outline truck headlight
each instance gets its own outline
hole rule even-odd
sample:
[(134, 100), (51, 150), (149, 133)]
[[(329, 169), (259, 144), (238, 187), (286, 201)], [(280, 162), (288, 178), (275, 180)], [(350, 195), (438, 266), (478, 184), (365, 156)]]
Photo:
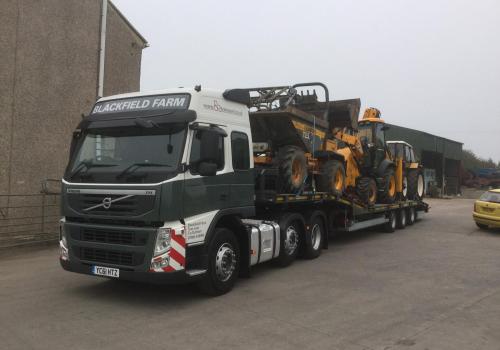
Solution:
[(66, 220), (62, 219), (60, 220), (59, 231), (60, 258), (63, 260), (69, 260), (68, 244), (67, 242), (66, 233), (64, 225), (65, 221)]
[(170, 250), (171, 230), (170, 228), (162, 228), (164, 227), (157, 229), (157, 234), (154, 253), (155, 256), (163, 254), (168, 251)]
[(66, 248), (68, 247), (67, 241), (66, 234), (64, 226), (64, 221), (61, 220), (59, 227), (60, 235), (60, 241), (62, 245)]

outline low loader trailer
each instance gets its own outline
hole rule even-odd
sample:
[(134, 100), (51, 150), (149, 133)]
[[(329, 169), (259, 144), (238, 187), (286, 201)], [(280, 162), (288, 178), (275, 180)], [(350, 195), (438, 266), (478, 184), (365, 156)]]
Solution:
[(61, 204), (62, 217), (60, 227), (60, 263), (65, 270), (109, 278), (163, 284), (196, 282), (202, 290), (211, 295), (224, 294), (232, 289), (239, 276), (248, 277), (254, 265), (273, 260), (280, 266), (289, 266), (297, 257), (316, 258), (327, 248), (329, 235), (343, 231), (351, 231), (378, 226), (390, 232), (414, 223), (419, 213), (428, 211), (428, 205), (421, 200), (398, 199), (394, 203), (366, 205), (353, 194), (317, 191), (312, 178), (308, 185), (293, 193), (282, 192), (279, 186), (273, 187), (273, 171), (279, 173), (268, 161), (262, 168), (256, 159), (263, 142), (254, 143), (248, 90), (241, 89), (221, 91), (207, 90), (198, 86), (193, 89), (182, 88), (148, 93), (123, 94), (100, 99), (73, 133), (69, 162), (63, 179)]

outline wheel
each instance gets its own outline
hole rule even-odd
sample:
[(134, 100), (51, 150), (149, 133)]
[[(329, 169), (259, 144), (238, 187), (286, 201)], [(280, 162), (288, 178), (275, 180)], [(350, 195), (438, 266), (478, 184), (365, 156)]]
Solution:
[(298, 214), (285, 214), (280, 220), (279, 224), (280, 228), (280, 252), (276, 261), (279, 266), (284, 267), (289, 266), (296, 258), (298, 254), (300, 241), (303, 232), (302, 229), (302, 217)]
[(397, 228), (399, 229), (403, 229), (406, 227), (407, 217), (406, 210), (404, 209), (400, 209), (397, 213)]
[(319, 178), (318, 185), (318, 190), (322, 192), (328, 192), (338, 196), (342, 195), (345, 189), (345, 169), (343, 164), (338, 160), (329, 160), (323, 164)]
[(407, 218), (407, 225), (413, 225), (416, 219), (416, 212), (415, 208), (411, 207), (410, 206), (407, 210), (406, 214)]
[(289, 193), (296, 193), (300, 191), (305, 181), (307, 174), (307, 162), (304, 151), (294, 146), (288, 146), (280, 149), (278, 158), (279, 166), (279, 172), (283, 187), (283, 191)]
[(361, 201), (369, 205), (373, 205), (376, 203), (377, 195), (377, 186), (375, 180), (369, 177), (360, 177), (356, 184), (356, 191)]
[(390, 204), (394, 202), (396, 197), (396, 181), (394, 168), (388, 167), (385, 171), (382, 182), (380, 184), (379, 198), (381, 203), (385, 203)]
[(408, 193), (407, 195), (409, 199), (414, 200), (421, 200), (424, 196), (424, 180), (423, 175), (420, 169), (411, 169), (408, 174)]
[(488, 229), (488, 225), (483, 224), (476, 222), (477, 227), (482, 230), (484, 230)]
[(199, 283), (199, 287), (204, 293), (215, 296), (224, 294), (228, 292), (233, 288), (239, 273), (239, 263), (240, 253), (237, 239), (231, 231), (225, 228), (217, 228), (213, 238), (209, 245), (208, 256), (208, 270), (203, 279)]
[(306, 233), (304, 239), (304, 258), (309, 259), (313, 259), (318, 257), (321, 253), (322, 248), (323, 244), (323, 240), (326, 236), (326, 232), (325, 225), (321, 216), (316, 212), (311, 215), (311, 219), (309, 222), (309, 229)]
[(407, 199), (408, 189), (408, 179), (406, 175), (404, 175), (402, 181), (402, 191), (401, 196), (402, 200), (403, 200)]
[(385, 225), (384, 223), (384, 230), (389, 233), (395, 232), (397, 223), (397, 220), (396, 215), (394, 211), (390, 211), (387, 215), (387, 216), (389, 220)]

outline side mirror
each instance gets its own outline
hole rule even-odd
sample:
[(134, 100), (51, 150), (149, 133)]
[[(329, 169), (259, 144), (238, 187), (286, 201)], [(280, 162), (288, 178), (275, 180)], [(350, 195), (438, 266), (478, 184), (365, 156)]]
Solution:
[(200, 162), (198, 166), (198, 173), (202, 176), (215, 176), (217, 171), (217, 164), (212, 162)]

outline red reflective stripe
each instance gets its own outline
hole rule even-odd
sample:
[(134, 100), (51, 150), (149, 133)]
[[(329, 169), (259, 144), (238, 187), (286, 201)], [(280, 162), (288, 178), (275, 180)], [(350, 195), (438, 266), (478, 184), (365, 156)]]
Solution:
[(176, 270), (172, 267), (170, 266), (169, 266), (161, 268), (166, 272), (171, 272)]
[(185, 264), (185, 258), (180, 253), (175, 250), (171, 249), (170, 252), (170, 258), (175, 260), (182, 266), (186, 265)]
[(180, 245), (184, 247), (185, 247), (185, 240), (183, 236), (181, 235), (173, 235), (170, 237), (174, 240)]

